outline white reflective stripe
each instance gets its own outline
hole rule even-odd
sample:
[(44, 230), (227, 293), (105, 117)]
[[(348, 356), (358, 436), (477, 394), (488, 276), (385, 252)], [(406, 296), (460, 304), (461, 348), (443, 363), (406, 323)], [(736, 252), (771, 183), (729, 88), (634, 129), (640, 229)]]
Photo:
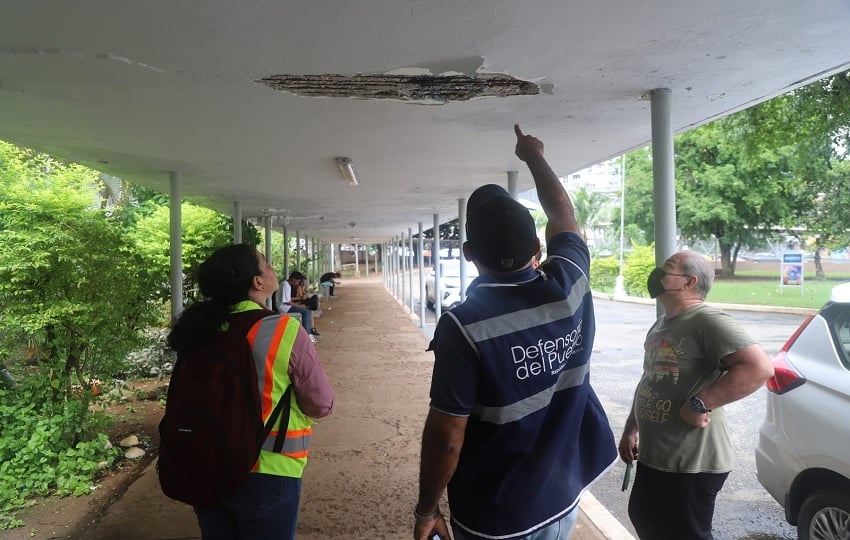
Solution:
[(252, 353), (254, 358), (258, 381), (258, 387), (262, 390), (265, 386), (266, 363), (267, 358), (275, 332), (280, 320), (280, 316), (276, 317), (273, 316), (264, 318), (259, 321), (260, 327), (256, 333)]
[(589, 371), (589, 364), (580, 366), (563, 371), (559, 376), (556, 384), (538, 393), (511, 404), (499, 407), (487, 407), (477, 403), (473, 409), (473, 415), (483, 421), (495, 424), (505, 424), (519, 420), (548, 406), (555, 392), (569, 388), (581, 386)]
[(472, 340), (479, 342), (535, 327), (573, 316), (581, 306), (585, 295), (590, 291), (589, 284), (586, 277), (582, 276), (573, 286), (566, 300), (561, 300), (523, 310), (512, 312), (466, 325), (462, 327)]
[[(298, 437), (287, 437), (284, 442), (281, 452), (284, 453), (294, 453), (303, 452), (309, 450), (311, 438), (310, 434)], [(262, 449), (271, 452), (274, 450), (275, 435), (270, 434), (266, 439), (262, 446)]]

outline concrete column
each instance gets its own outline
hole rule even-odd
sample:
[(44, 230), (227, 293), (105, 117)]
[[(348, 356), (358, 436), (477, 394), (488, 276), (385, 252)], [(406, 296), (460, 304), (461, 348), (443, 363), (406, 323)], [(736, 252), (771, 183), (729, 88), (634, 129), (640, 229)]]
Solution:
[(179, 171), (169, 171), (170, 185), (170, 274), (171, 296), (171, 316), (174, 321), (183, 310), (183, 289), (182, 256), (182, 175)]
[(368, 277), (369, 273), (369, 253), (368, 255), (369, 248), (369, 244), (364, 244), (364, 248), (365, 270), (365, 276)]

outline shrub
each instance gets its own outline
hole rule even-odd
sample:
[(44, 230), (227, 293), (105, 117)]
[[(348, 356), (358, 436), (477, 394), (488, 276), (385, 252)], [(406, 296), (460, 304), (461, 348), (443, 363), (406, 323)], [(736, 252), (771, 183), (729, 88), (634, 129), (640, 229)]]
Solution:
[(591, 281), (591, 288), (597, 291), (612, 292), (616, 284), (616, 279), (619, 274), (619, 259), (615, 257), (607, 257), (603, 258), (597, 257), (591, 259), (590, 277)]
[(14, 512), (26, 506), (32, 497), (52, 494), (61, 495), (79, 495), (89, 493), (100, 468), (111, 466), (120, 453), (108, 443), (107, 436), (100, 431), (108, 425), (109, 419), (104, 413), (89, 412), (86, 394), (78, 399), (70, 398), (57, 402), (52, 399), (52, 389), (49, 378), (40, 373), (26, 376), (11, 390), (0, 389), (0, 424), (3, 428), (0, 438), (0, 530), (20, 526), (21, 522), (14, 517)]
[(634, 246), (633, 251), (626, 257), (624, 272), (624, 287), (628, 295), (642, 297), (648, 297), (646, 285), (648, 274), (656, 267), (655, 258), (655, 246), (654, 244), (647, 246)]

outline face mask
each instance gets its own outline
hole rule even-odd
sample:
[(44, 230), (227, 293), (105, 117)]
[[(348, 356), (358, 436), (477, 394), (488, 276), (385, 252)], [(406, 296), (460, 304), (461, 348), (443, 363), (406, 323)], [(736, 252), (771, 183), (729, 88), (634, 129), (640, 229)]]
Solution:
[(655, 268), (650, 273), (647, 280), (647, 289), (651, 298), (655, 299), (666, 291), (662, 283), (662, 279), (668, 274), (663, 269), (659, 268)]

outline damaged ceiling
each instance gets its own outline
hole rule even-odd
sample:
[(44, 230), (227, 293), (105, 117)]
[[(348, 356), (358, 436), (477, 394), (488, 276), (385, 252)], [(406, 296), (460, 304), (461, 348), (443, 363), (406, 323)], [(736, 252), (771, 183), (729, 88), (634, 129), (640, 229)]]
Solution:
[[(130, 181), (169, 192), (169, 171), (180, 171), (186, 199), (230, 213), (238, 200), (246, 217), (276, 216), (275, 223), (327, 241), (383, 241), (423, 222), (430, 229), (435, 212), (445, 221), (457, 216), (458, 200), (485, 182), (505, 183), (508, 171), (519, 170), (520, 190), (533, 186), (527, 171), (513, 154), (513, 122), (543, 139), (554, 170), (562, 176), (650, 141), (650, 105), (644, 96), (655, 87), (671, 89), (673, 130), (681, 132), (850, 66), (850, 6), (846, 0), (793, 0), (646, 2), (537, 0), (407, 1), (374, 0), (366, 4), (332, 0), (261, 2), (151, 0), (143, 4), (97, 0), (78, 4), (56, 0), (9, 0), (0, 21), (0, 138), (85, 164)], [(352, 187), (340, 176), (335, 157), (353, 158), (360, 184)]]

